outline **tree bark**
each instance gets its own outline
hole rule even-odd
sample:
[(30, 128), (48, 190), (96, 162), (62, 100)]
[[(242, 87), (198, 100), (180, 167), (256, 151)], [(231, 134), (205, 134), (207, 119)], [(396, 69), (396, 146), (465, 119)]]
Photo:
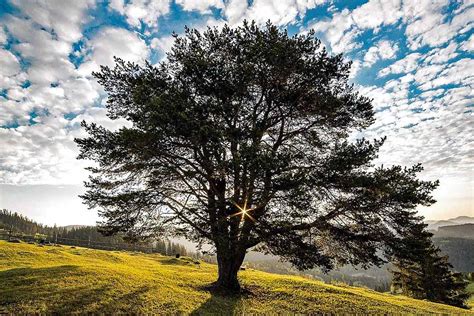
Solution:
[(238, 279), (237, 275), (242, 263), (245, 256), (245, 251), (237, 253), (233, 252), (234, 253), (224, 253), (217, 251), (218, 271), (218, 279), (215, 285), (216, 289), (223, 292), (228, 293), (238, 293), (241, 288)]

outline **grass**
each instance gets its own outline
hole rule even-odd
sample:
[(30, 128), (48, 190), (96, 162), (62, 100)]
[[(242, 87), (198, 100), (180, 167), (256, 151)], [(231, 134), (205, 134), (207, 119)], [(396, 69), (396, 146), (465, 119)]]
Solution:
[(245, 314), (343, 313), (348, 314), (474, 314), (470, 311), (434, 303), (381, 293), (361, 288), (328, 284), (299, 277), (278, 275), (252, 270), (241, 271), (240, 278), (243, 285), (250, 293), (237, 297), (224, 297), (212, 294), (205, 287), (216, 279), (216, 266), (204, 263), (197, 265), (185, 258), (177, 259), (154, 254), (112, 251), (104, 251), (81, 248), (42, 246), (22, 243), (17, 244), (0, 241), (0, 313), (26, 314), (39, 313), (109, 313), (190, 314), (197, 315), (218, 314), (222, 315)]
[(470, 298), (467, 302), (468, 306), (470, 306), (473, 310), (474, 308), (474, 281), (472, 281), (468, 284), (467, 288), (467, 292), (470, 293), (471, 297)]

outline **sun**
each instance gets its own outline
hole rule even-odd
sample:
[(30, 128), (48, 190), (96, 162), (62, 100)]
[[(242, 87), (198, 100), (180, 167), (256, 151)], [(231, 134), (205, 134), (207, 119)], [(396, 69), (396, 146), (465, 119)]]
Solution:
[(232, 203), (237, 207), (237, 209), (240, 211), (236, 213), (231, 215), (231, 217), (239, 215), (241, 215), (241, 221), (244, 221), (245, 217), (247, 217), (251, 219), (251, 220), (255, 222), (255, 219), (248, 213), (254, 209), (250, 208), (247, 208), (247, 199), (244, 200), (244, 204), (245, 205), (241, 206), (235, 202)]

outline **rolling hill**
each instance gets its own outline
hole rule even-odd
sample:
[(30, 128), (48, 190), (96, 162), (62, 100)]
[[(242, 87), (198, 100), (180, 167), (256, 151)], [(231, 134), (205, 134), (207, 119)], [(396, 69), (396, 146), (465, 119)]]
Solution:
[(437, 233), (434, 235), (437, 237), (446, 237), (463, 238), (474, 239), (474, 224), (459, 224), (461, 225), (457, 225), (443, 226), (439, 227)]
[(444, 305), (381, 293), (362, 288), (330, 284), (294, 276), (277, 275), (248, 269), (239, 274), (247, 293), (239, 297), (225, 297), (213, 294), (205, 287), (216, 278), (216, 266), (204, 263), (197, 264), (187, 257), (178, 259), (159, 255), (130, 252), (94, 250), (85, 248), (47, 246), (42, 247), (33, 244), (0, 242), (0, 313), (24, 314), (41, 313), (107, 313), (192, 314), (196, 315), (217, 314), (225, 315), (241, 314), (310, 313), (364, 314), (474, 314), (473, 312)]
[(466, 216), (458, 216), (458, 217), (445, 220), (425, 220), (425, 223), (429, 225), (426, 229), (435, 231), (439, 229), (439, 227), (448, 226), (467, 224), (474, 224), (474, 217)]

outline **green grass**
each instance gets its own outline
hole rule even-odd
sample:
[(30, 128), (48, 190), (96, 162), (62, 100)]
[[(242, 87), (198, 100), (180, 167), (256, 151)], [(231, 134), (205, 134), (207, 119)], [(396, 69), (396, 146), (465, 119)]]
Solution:
[(253, 270), (242, 271), (239, 276), (244, 287), (249, 290), (248, 294), (237, 297), (224, 297), (212, 294), (205, 287), (216, 279), (216, 265), (202, 263), (198, 266), (186, 259), (177, 259), (158, 255), (127, 252), (104, 251), (80, 248), (46, 246), (42, 247), (25, 243), (17, 244), (0, 241), (0, 312), (17, 314), (44, 313), (116, 313), (187, 314), (201, 315), (212, 314), (290, 314), (299, 313), (402, 314), (455, 314), (472, 312), (449, 306), (347, 286), (337, 286), (293, 276), (276, 275)]
[(469, 306), (474, 309), (474, 281), (473, 281), (469, 283), (467, 287), (467, 292), (471, 294), (471, 296), (469, 300), (467, 302), (468, 306)]

